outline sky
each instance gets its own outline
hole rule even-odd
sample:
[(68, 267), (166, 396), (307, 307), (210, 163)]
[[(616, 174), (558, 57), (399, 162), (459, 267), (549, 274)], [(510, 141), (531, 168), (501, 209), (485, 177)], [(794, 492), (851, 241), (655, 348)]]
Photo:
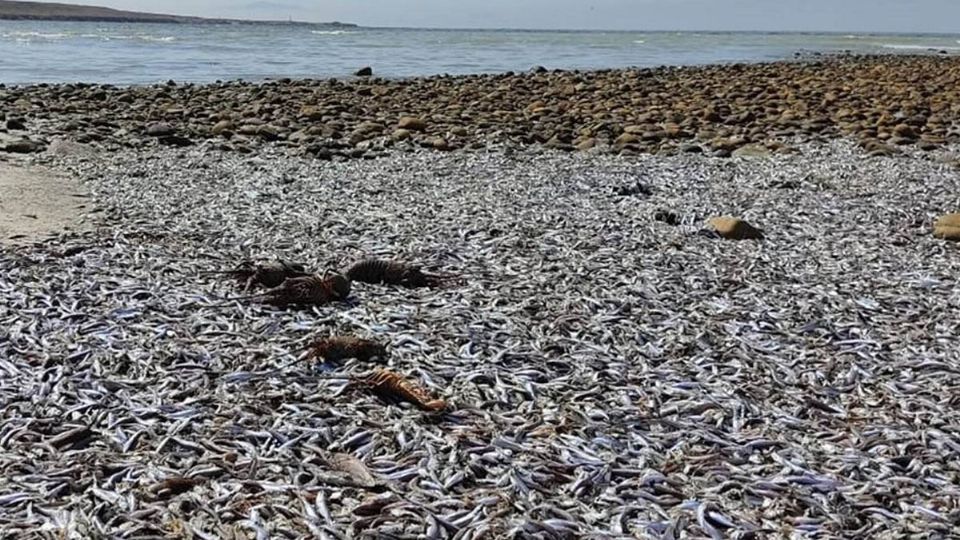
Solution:
[(629, 30), (719, 30), (877, 32), (903, 32), (960, 33), (960, 0), (59, 0), (131, 10), (228, 18), (289, 19), (322, 22), (333, 21), (350, 22), (368, 26), (471, 28), (591, 29)]

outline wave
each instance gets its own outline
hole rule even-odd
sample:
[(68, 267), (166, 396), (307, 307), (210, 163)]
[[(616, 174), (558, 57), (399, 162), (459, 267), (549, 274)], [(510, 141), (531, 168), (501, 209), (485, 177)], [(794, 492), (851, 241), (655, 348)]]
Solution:
[(128, 35), (122, 35), (91, 33), (78, 34), (76, 33), (47, 33), (32, 31), (16, 31), (0, 33), (0, 37), (7, 38), (13, 38), (19, 42), (27, 42), (44, 40), (55, 41), (73, 39), (97, 39), (102, 41), (121, 40), (135, 40), (147, 42), (159, 42), (163, 43), (176, 41), (176, 37), (172, 36)]
[(634, 40), (633, 43), (636, 44), (644, 44), (647, 42), (644, 40)]
[(33, 31), (16, 31), (12, 32), (4, 32), (1, 36), (7, 38), (28, 38), (51, 39), (63, 39), (71, 36), (71, 34), (63, 33), (45, 33)]
[(949, 50), (956, 51), (960, 50), (960, 47), (956, 46), (945, 46), (933, 44), (900, 44), (882, 43), (877, 45), (882, 48), (900, 50)]
[(311, 33), (317, 35), (334, 35), (353, 34), (358, 33), (357, 31), (335, 30), (312, 30)]

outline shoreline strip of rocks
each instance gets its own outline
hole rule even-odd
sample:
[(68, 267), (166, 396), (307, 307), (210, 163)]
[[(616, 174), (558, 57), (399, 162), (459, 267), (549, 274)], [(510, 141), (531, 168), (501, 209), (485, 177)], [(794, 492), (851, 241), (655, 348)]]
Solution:
[(792, 152), (794, 142), (815, 142), (850, 136), (870, 155), (895, 155), (906, 146), (930, 151), (960, 140), (960, 57), (890, 55), (826, 57), (810, 61), (589, 71), (537, 71), (491, 75), (442, 76), (397, 80), (369, 77), (346, 80), (279, 80), (255, 83), (237, 81), (202, 85), (169, 83), (134, 88), (80, 83), (0, 88), (0, 152), (41, 152), (54, 137), (112, 148), (140, 148), (163, 145), (183, 147), (205, 142), (225, 150), (250, 153), (264, 146), (282, 147), (295, 154), (327, 159), (375, 157), (387, 152), (427, 148), (442, 151), (485, 149), (492, 146), (523, 147), (540, 146), (563, 151), (676, 154), (703, 153), (720, 157)]

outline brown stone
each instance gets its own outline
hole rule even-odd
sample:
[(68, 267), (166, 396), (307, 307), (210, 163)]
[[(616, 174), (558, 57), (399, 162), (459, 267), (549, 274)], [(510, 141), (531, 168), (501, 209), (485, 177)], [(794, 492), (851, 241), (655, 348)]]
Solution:
[(739, 148), (732, 152), (732, 156), (737, 157), (748, 157), (752, 158), (763, 157), (769, 157), (771, 154), (770, 150), (763, 146), (758, 144), (749, 144)]
[(392, 133), (391, 138), (396, 141), (400, 141), (407, 140), (411, 138), (412, 134), (409, 130), (400, 128), (402, 129), (397, 129)]
[(411, 131), (423, 131), (428, 127), (425, 121), (416, 117), (405, 116), (400, 119), (397, 126), (400, 129)]
[(232, 132), (235, 127), (232, 121), (228, 120), (221, 120), (214, 125), (211, 129), (211, 133), (216, 135), (220, 135), (226, 132)]
[(941, 217), (935, 222), (934, 229), (934, 237), (951, 241), (960, 241), (960, 213), (950, 213)]
[(762, 231), (742, 219), (733, 217), (715, 217), (708, 220), (708, 224), (723, 238), (735, 240), (754, 239), (763, 239), (764, 235)]
[(719, 137), (711, 140), (711, 147), (717, 150), (722, 150), (731, 152), (744, 145), (745, 141), (743, 139), (736, 137)]
[(318, 121), (323, 119), (324, 115), (323, 111), (319, 108), (315, 106), (303, 106), (300, 111), (300, 117), (305, 118), (312, 121)]
[(894, 127), (893, 132), (896, 136), (906, 139), (916, 139), (918, 135), (913, 127), (909, 125), (905, 124), (900, 124)]
[(639, 137), (631, 133), (622, 133), (615, 141), (616, 146), (623, 146), (639, 142)]

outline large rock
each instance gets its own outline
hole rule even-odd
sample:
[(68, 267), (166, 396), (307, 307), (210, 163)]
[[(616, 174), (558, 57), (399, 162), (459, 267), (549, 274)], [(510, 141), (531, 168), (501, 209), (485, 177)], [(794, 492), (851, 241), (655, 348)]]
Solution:
[(324, 111), (318, 107), (314, 106), (306, 105), (301, 108), (299, 116), (307, 119), (313, 121), (318, 121), (323, 120), (324, 116)]
[(154, 123), (147, 126), (145, 131), (146, 135), (156, 137), (164, 137), (169, 136), (174, 134), (174, 128), (168, 124), (164, 123)]
[(160, 143), (168, 146), (179, 147), (185, 147), (190, 146), (194, 143), (189, 138), (181, 136), (175, 135), (166, 135), (168, 136), (159, 137), (158, 139)]
[(618, 146), (624, 146), (629, 144), (633, 144), (639, 142), (640, 138), (631, 133), (622, 133), (613, 143)]
[(941, 217), (935, 222), (934, 231), (934, 237), (952, 241), (960, 241), (960, 213), (951, 213)]
[(400, 129), (404, 129), (410, 131), (422, 131), (426, 130), (427, 125), (425, 121), (416, 117), (405, 116), (400, 119), (397, 126)]
[(732, 152), (732, 156), (746, 158), (754, 158), (769, 157), (771, 154), (770, 150), (762, 145), (756, 144), (748, 144), (739, 148), (738, 148)]
[(371, 67), (367, 66), (362, 68), (355, 72), (355, 76), (362, 77), (369, 77), (373, 75), (373, 71)]
[(24, 139), (0, 140), (0, 150), (10, 153), (31, 153), (43, 150), (44, 146), (38, 142), (23, 138)]
[(83, 156), (88, 157), (94, 155), (94, 149), (88, 145), (64, 139), (55, 139), (50, 144), (47, 150), (50, 154), (61, 156)]
[(211, 133), (215, 135), (221, 135), (228, 132), (232, 133), (234, 131), (235, 127), (234, 123), (229, 120), (221, 120), (214, 125), (211, 129)]
[(391, 135), (391, 138), (395, 141), (401, 141), (410, 139), (412, 137), (412, 133), (409, 130), (400, 128), (395, 130)]
[(740, 218), (723, 216), (725, 217), (715, 217), (708, 220), (708, 225), (719, 235), (724, 238), (734, 240), (757, 239), (763, 239), (764, 235), (762, 231)]

